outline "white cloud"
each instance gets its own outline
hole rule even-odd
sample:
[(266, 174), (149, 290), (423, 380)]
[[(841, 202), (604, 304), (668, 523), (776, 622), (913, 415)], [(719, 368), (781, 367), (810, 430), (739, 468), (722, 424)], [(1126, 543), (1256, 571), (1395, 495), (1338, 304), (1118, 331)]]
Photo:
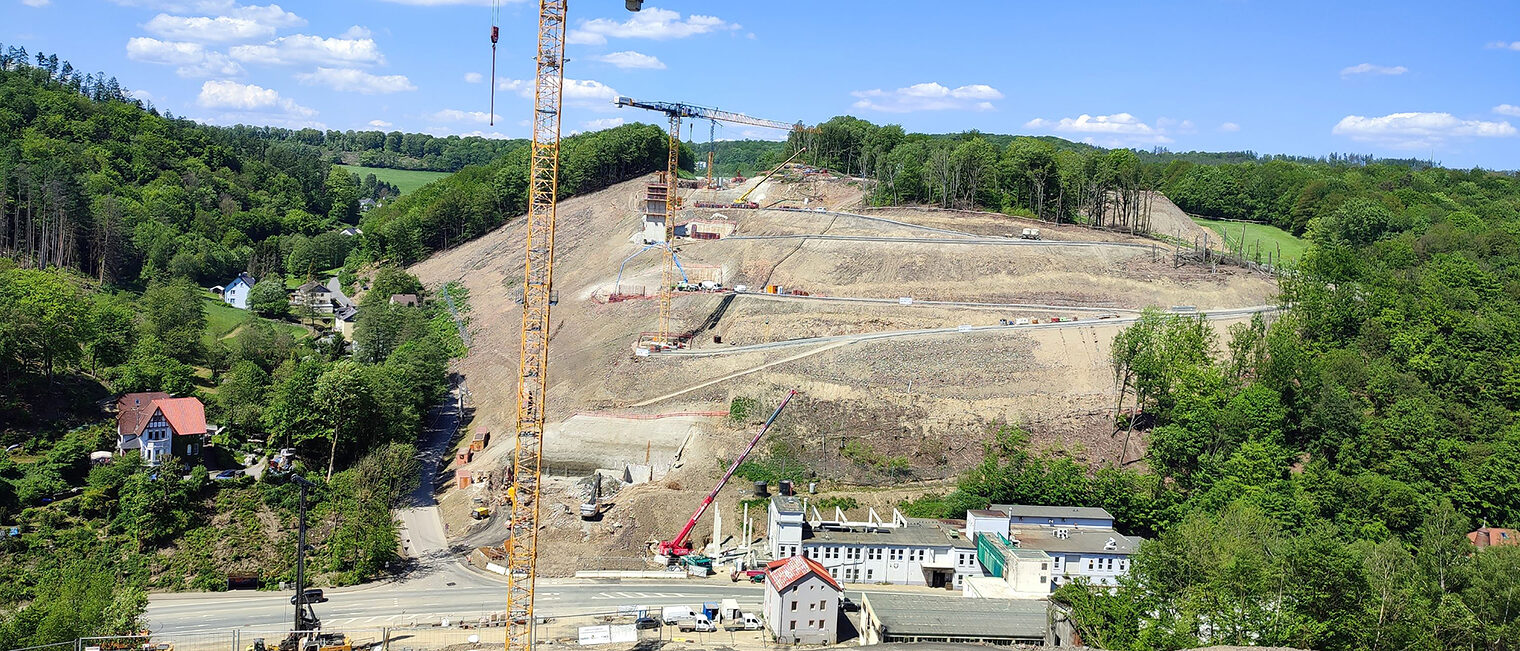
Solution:
[(1494, 42), (1489, 44), (1487, 48), (1494, 49), (1504, 49), (1516, 51), (1520, 51), (1520, 41), (1508, 42), (1499, 41), (1501, 42)]
[(417, 90), (405, 75), (391, 75), (381, 76), (351, 68), (332, 68), (319, 66), (314, 72), (295, 74), (296, 79), (306, 85), (322, 85), (341, 92), (354, 92), (362, 94), (382, 94)]
[[(563, 80), (562, 92), (564, 100), (567, 104), (601, 110), (613, 110), (612, 101), (619, 95), (616, 90), (596, 80), (579, 80), (567, 78)], [(531, 80), (520, 80), (503, 78), (498, 81), (497, 89), (512, 92), (522, 97), (532, 97), (535, 83)]]
[(148, 91), (141, 89), (128, 90), (128, 94), (130, 97), (148, 102), (154, 102), (159, 101), (156, 95)]
[[(472, 123), (487, 124), (491, 122), (491, 115), (486, 112), (472, 111), (463, 111), (455, 109), (445, 109), (428, 115), (427, 117), (435, 120), (447, 122), (465, 122)], [(495, 121), (500, 121), (500, 115), (495, 115)]]
[(634, 51), (620, 51), (594, 57), (597, 61), (610, 64), (623, 69), (665, 69), (666, 65), (656, 57)]
[(306, 25), (306, 20), (272, 3), (266, 6), (229, 6), (225, 14), (213, 16), (179, 16), (162, 13), (152, 18), (142, 27), (150, 33), (171, 40), (207, 42), (231, 42), (273, 38), (277, 28), (296, 27)]
[(1219, 125), (1218, 130), (1222, 132), (1238, 132), (1241, 128), (1239, 124), (1232, 122), (1225, 122)]
[(392, 122), (376, 119), (368, 122), (369, 126), (380, 128), (385, 128), (393, 126)]
[(1003, 94), (993, 87), (983, 84), (966, 85), (951, 89), (936, 82), (920, 83), (890, 91), (879, 89), (852, 91), (852, 95), (860, 99), (853, 104), (854, 108), (896, 113), (937, 110), (991, 110), (995, 107), (989, 100), (1002, 98)]
[(1384, 66), (1367, 63), (1362, 63), (1357, 65), (1344, 68), (1339, 72), (1342, 77), (1349, 77), (1355, 75), (1369, 74), (1374, 75), (1402, 75), (1409, 70), (1403, 66)]
[[(1119, 113), (1110, 115), (1094, 115), (1083, 114), (1075, 118), (1063, 118), (1057, 121), (1037, 118), (1025, 123), (1026, 128), (1074, 134), (1084, 134), (1089, 136), (1084, 142), (1114, 147), (1148, 144), (1166, 144), (1174, 141), (1166, 135), (1167, 129), (1148, 125), (1129, 113)], [(1185, 123), (1190, 129), (1191, 121), (1184, 121), (1176, 124), (1180, 129)]]
[(286, 117), (305, 118), (315, 116), (317, 111), (297, 104), (288, 98), (282, 97), (277, 91), (250, 84), (242, 84), (234, 81), (215, 80), (204, 82), (197, 100), (197, 105), (207, 108), (229, 109), (236, 111), (282, 114)]
[(1189, 134), (1196, 133), (1196, 125), (1189, 119), (1178, 120), (1166, 117), (1158, 117), (1155, 122), (1156, 130), (1180, 134)]
[(219, 52), (208, 49), (197, 43), (163, 41), (148, 37), (135, 37), (128, 40), (126, 49), (128, 58), (133, 61), (176, 66), (176, 74), (186, 78), (209, 77), (224, 77), (241, 75), (244, 71), (241, 65)]
[[(376, 65), (385, 63), (385, 59), (374, 40), (366, 36), (359, 38), (347, 38), (339, 37), (327, 38), (302, 34), (296, 34), (275, 39), (263, 45), (243, 45), (230, 48), (229, 53), (233, 58), (244, 62), (277, 65), (308, 64), (351, 65)], [(351, 28), (348, 35), (359, 36), (355, 31), (363, 28)]]
[(1510, 137), (1517, 135), (1517, 129), (1506, 121), (1463, 120), (1445, 112), (1405, 112), (1376, 117), (1347, 115), (1332, 128), (1332, 134), (1346, 136), (1359, 141), (1380, 143), (1397, 148), (1418, 149), (1441, 145), (1451, 139)]
[(40, 8), (48, 6), (51, 2), (51, 0), (21, 0), (21, 3), (29, 7)]
[(466, 83), (480, 83), (484, 79), (482, 74), (477, 72), (467, 72), (463, 78)]
[(584, 128), (589, 131), (594, 131), (613, 128), (624, 124), (624, 119), (620, 117), (615, 118), (603, 118), (591, 120), (584, 123)]
[(606, 18), (599, 18), (584, 22), (576, 29), (571, 29), (567, 36), (567, 42), (573, 44), (605, 44), (608, 38), (641, 38), (659, 40), (677, 39), (721, 31), (731, 31), (740, 29), (740, 25), (724, 21), (716, 17), (692, 14), (682, 21), (680, 12), (664, 9), (646, 8), (622, 22)]
[(1520, 117), (1520, 106), (1517, 106), (1509, 104), (1503, 104), (1493, 107), (1492, 112), (1503, 115)]

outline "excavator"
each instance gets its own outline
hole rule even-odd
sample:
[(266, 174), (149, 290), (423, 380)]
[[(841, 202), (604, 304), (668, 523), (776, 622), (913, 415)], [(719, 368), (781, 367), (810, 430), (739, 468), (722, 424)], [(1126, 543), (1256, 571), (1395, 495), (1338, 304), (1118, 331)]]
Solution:
[(767, 180), (777, 172), (783, 169), (801, 154), (806, 151), (806, 147), (801, 147), (780, 165), (768, 172), (756, 182), (754, 186), (747, 190), (730, 204), (723, 204), (719, 202), (709, 202), (699, 201), (694, 205), (698, 208), (759, 209), (759, 204), (748, 200), (749, 196)]

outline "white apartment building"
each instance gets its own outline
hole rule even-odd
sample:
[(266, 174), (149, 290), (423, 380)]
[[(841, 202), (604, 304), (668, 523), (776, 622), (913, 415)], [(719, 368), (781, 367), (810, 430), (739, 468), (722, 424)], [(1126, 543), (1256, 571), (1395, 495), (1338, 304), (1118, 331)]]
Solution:
[[(1115, 529), (1112, 515), (1102, 508), (993, 505), (990, 509), (967, 511), (966, 535), (976, 541), (981, 564), (993, 575), (1004, 578), (1009, 585), (1006, 590), (1025, 595), (1042, 590), (1030, 582), (1030, 576), (1038, 577), (1045, 594), (1077, 578), (1084, 578), (1092, 585), (1112, 586), (1130, 570), (1131, 557), (1138, 551), (1142, 539), (1121, 534)], [(978, 581), (978, 587), (988, 592), (991, 586), (984, 581)], [(995, 540), (994, 535), (1007, 537), (1004, 541)]]
[(824, 519), (815, 507), (811, 519), (806, 518), (806, 501), (796, 496), (774, 496), (769, 505), (768, 531), (769, 551), (774, 560), (801, 555), (824, 567), (831, 577), (846, 583), (881, 583), (961, 589), (966, 578), (983, 575), (972, 540), (954, 526), (938, 520), (905, 517), (894, 510), (891, 520), (883, 520), (871, 509), (866, 521), (850, 521), (836, 508), (833, 519)]

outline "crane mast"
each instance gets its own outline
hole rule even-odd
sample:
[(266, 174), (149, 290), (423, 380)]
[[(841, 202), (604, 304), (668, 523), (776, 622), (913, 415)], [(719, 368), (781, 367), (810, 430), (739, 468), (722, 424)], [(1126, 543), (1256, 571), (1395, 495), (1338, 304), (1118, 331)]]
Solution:
[(529, 178), (529, 209), (527, 213), (522, 321), (517, 396), (517, 432), (513, 462), (511, 508), (511, 535), (508, 541), (507, 651), (530, 651), (533, 647), (534, 602), (538, 533), (539, 487), (548, 382), (548, 351), (556, 207), (567, 0), (541, 0), (536, 61), (533, 125)]

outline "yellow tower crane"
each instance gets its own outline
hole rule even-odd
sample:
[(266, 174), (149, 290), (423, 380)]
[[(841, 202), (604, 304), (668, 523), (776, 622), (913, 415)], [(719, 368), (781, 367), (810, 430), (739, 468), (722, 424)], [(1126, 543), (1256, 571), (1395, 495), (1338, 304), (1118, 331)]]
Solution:
[[(508, 560), (506, 651), (531, 651), (534, 646), (534, 589), (536, 577), (539, 489), (548, 383), (548, 354), (561, 115), (567, 0), (540, 0), (530, 166), (528, 182), (529, 207), (526, 219), (526, 252), (523, 289), (523, 307), (517, 399), (517, 428), (510, 493), (511, 533), (505, 544)], [(626, 9), (638, 11), (643, 0), (625, 0)], [(493, 61), (498, 28), (492, 24)]]
[(615, 99), (616, 106), (638, 108), (664, 113), (669, 121), (669, 147), (665, 181), (667, 185), (664, 241), (668, 254), (664, 256), (659, 297), (659, 317), (657, 333), (653, 346), (656, 351), (678, 348), (681, 344), (678, 337), (673, 337), (670, 330), (672, 293), (676, 275), (676, 262), (673, 243), (675, 215), (681, 204), (677, 189), (681, 118), (694, 118), (784, 130), (803, 131), (809, 130), (801, 123), (788, 123), (753, 117), (739, 113), (675, 102), (646, 102), (623, 96)]

